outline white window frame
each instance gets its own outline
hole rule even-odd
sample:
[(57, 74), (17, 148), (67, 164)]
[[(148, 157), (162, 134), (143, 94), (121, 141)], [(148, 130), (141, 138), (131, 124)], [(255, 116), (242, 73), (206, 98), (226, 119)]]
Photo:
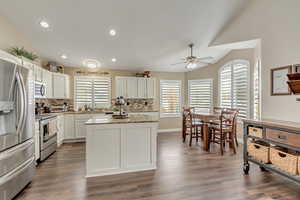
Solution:
[[(183, 98), (182, 95), (182, 81), (180, 80), (160, 80), (160, 118), (174, 118), (172, 117), (176, 118), (181, 117), (181, 109), (183, 101), (182, 98)], [(179, 88), (179, 106), (180, 108), (178, 113), (163, 113), (161, 112), (162, 102), (162, 83), (165, 83), (163, 82), (175, 83), (179, 83), (180, 87)]]
[[(74, 76), (74, 89), (73, 87), (74, 93), (74, 106), (75, 110), (78, 110), (78, 107), (76, 99), (76, 82), (77, 78), (81, 78), (94, 79), (105, 79), (109, 81), (109, 90), (108, 95), (109, 103), (105, 105), (100, 107), (101, 108), (109, 108), (111, 105), (111, 98), (112, 94), (111, 96), (112, 90), (112, 82), (111, 84), (112, 80), (111, 77), (107, 77), (93, 76)], [(91, 106), (92, 104), (92, 109), (95, 109), (95, 106), (94, 93), (92, 93), (92, 101)]]
[[(196, 80), (188, 80), (188, 103), (190, 106), (190, 95), (191, 97), (190, 93), (190, 89), (191, 83), (195, 82), (204, 81), (210, 81), (211, 83), (211, 89), (210, 93), (211, 92), (210, 107), (206, 109), (212, 109), (214, 105), (213, 98), (214, 94), (213, 96), (213, 79), (198, 79)], [(205, 109), (204, 107), (203, 109)]]
[[(248, 90), (247, 95), (247, 101), (248, 99), (247, 106), (247, 117), (248, 119), (251, 115), (250, 110), (251, 105), (250, 104), (250, 97), (251, 91), (250, 93), (251, 88), (250, 81), (250, 73), (251, 75), (250, 62), (247, 60), (239, 59), (235, 59), (226, 63), (219, 69), (218, 74), (218, 94), (219, 98), (218, 99), (218, 104), (220, 107), (221, 103), (221, 78), (220, 80), (222, 69), (228, 65), (232, 66), (231, 67), (231, 72), (233, 72), (233, 67), (235, 63), (241, 63), (245, 64), (248, 68), (247, 81)], [(231, 81), (233, 81), (233, 74), (235, 73), (231, 73)], [(231, 107), (233, 104), (233, 98), (231, 98)], [(233, 87), (231, 87), (231, 94), (233, 94)]]

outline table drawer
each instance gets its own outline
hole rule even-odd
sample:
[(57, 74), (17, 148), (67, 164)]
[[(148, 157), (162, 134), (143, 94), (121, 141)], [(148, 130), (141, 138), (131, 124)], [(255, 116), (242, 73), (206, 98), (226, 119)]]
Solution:
[(300, 148), (300, 134), (289, 133), (289, 132), (277, 130), (267, 128), (266, 131), (266, 139), (276, 142), (283, 143), (281, 144), (286, 144), (291, 146), (298, 147)]
[(254, 127), (249, 127), (248, 130), (248, 132), (250, 136), (254, 136), (259, 138), (263, 138), (263, 129), (262, 128)]

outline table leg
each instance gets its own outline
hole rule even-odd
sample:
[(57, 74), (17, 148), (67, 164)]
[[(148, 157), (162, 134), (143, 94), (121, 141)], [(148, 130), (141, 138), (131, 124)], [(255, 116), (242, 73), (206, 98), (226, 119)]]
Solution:
[(203, 140), (204, 138), (203, 145), (204, 143), (203, 147), (204, 152), (205, 151), (209, 151), (210, 147), (210, 142), (209, 131), (208, 124), (206, 123), (204, 123), (203, 128), (203, 133), (204, 135)]

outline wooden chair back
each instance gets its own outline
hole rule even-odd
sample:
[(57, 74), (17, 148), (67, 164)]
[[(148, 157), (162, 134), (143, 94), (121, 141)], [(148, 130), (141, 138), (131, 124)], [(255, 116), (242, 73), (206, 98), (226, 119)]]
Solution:
[(236, 122), (237, 120), (238, 110), (234, 109), (225, 109), (221, 112), (220, 121), (220, 127), (222, 132), (223, 127), (226, 126), (231, 128), (231, 132), (234, 133), (235, 133)]

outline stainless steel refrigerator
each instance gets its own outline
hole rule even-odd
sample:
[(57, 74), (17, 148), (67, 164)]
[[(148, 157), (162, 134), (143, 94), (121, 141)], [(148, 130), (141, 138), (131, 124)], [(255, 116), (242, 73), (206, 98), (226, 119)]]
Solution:
[(24, 187), (30, 183), (34, 175), (35, 171), (34, 146), (33, 136), (34, 128), (34, 100), (33, 96), (34, 89), (33, 70), (15, 62), (0, 54), (0, 200), (9, 200), (16, 196)]

